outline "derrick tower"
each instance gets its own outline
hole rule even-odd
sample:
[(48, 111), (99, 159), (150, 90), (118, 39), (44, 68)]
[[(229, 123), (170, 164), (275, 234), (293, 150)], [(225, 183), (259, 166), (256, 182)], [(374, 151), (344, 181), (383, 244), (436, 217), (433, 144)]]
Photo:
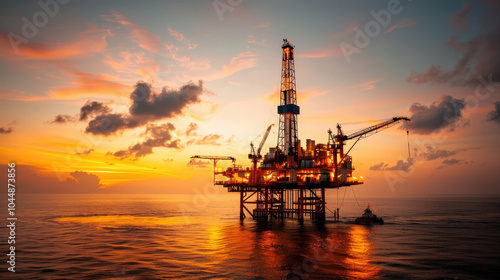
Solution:
[(280, 89), (280, 105), (278, 106), (279, 122), (278, 139), (277, 146), (285, 156), (296, 156), (298, 151), (297, 146), (298, 135), (297, 116), (300, 112), (299, 106), (297, 106), (296, 89), (294, 58), (294, 47), (287, 39), (283, 39), (282, 52), (281, 88)]

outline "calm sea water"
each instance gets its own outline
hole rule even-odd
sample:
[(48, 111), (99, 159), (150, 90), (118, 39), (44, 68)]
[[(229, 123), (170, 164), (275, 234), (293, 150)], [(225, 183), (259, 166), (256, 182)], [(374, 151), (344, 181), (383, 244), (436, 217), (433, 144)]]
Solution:
[[(354, 199), (346, 197), (341, 209), (341, 222), (312, 223), (306, 220), (302, 226), (294, 220), (258, 222), (248, 218), (242, 222), (238, 219), (238, 194), (221, 194), (208, 196), (165, 195), (18, 195), (18, 218), (16, 233), (16, 274), (7, 271), (6, 256), (2, 257), (0, 279), (500, 279), (500, 198), (357, 198), (362, 207), (368, 202), (386, 222), (386, 225), (366, 226), (351, 223), (363, 211)], [(329, 194), (328, 207), (333, 210), (337, 207), (336, 191)], [(3, 253), (7, 251), (6, 237), (7, 232), (3, 226), (1, 245)]]

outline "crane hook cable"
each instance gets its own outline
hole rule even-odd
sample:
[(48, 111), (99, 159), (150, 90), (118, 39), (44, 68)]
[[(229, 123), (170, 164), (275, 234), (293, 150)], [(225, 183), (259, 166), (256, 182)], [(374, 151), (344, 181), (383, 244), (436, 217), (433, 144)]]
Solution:
[(410, 143), (410, 135), (409, 130), (409, 126), (407, 123), (407, 136), (408, 146), (408, 150), (409, 158), (411, 158), (411, 154)]
[(359, 210), (363, 210), (363, 209), (360, 205), (355, 194), (353, 186), (351, 186), (351, 189), (354, 195), (354, 197), (356, 201), (356, 203), (357, 203), (359, 208), (361, 209)]
[[(347, 188), (343, 189), (345, 190), (344, 193), (342, 201), (340, 207), (337, 208), (340, 210), (342, 208), (344, 201), (346, 193)], [(336, 214), (332, 211), (325, 205), (326, 209), (328, 209), (332, 214)], [(337, 188), (337, 192), (338, 194), (338, 190)], [(338, 202), (337, 205), (338, 207)]]

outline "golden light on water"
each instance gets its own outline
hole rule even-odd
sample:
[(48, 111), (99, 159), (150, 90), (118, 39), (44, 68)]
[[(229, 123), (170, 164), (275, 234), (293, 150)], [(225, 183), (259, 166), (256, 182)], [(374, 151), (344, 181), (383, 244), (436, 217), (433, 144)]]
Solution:
[(180, 216), (172, 217), (159, 217), (143, 216), (121, 215), (104, 215), (100, 216), (94, 216), (72, 217), (64, 217), (53, 219), (57, 222), (64, 222), (86, 224), (92, 224), (99, 228), (108, 227), (122, 227), (126, 226), (143, 227), (147, 228), (147, 227), (170, 226), (174, 225), (178, 226), (193, 223), (200, 223), (199, 219), (195, 217), (190, 217), (188, 218)]
[(348, 270), (351, 276), (356, 279), (373, 279), (379, 272), (381, 268), (375, 267), (372, 263), (371, 255), (373, 248), (373, 246), (370, 240), (369, 241), (370, 232), (365, 226), (355, 225), (350, 229), (349, 234), (350, 239), (348, 249), (349, 257), (345, 258), (346, 264), (352, 268)]

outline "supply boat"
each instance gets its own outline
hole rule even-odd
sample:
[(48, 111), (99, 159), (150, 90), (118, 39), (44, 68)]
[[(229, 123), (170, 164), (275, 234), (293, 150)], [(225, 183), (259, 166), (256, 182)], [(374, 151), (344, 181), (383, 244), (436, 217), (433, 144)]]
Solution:
[(362, 224), (384, 224), (384, 222), (382, 218), (377, 218), (377, 216), (371, 212), (369, 204), (361, 217), (356, 218), (355, 223)]

